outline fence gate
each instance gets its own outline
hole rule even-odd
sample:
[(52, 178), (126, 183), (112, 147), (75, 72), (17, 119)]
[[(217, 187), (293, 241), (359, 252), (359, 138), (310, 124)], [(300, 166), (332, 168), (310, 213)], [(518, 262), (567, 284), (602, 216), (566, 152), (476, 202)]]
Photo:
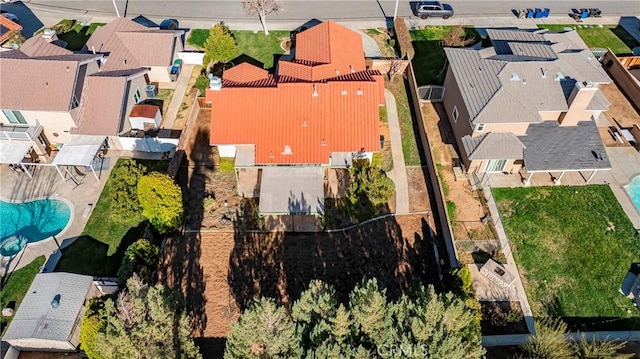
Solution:
[(442, 102), (445, 90), (444, 86), (429, 85), (425, 85), (427, 86), (422, 86), (418, 87), (418, 95), (421, 102)]

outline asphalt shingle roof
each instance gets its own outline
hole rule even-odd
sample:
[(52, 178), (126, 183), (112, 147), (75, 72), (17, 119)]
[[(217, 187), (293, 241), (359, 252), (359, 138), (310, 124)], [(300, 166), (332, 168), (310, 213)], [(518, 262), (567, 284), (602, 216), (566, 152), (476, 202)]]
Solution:
[(526, 136), (518, 137), (526, 147), (524, 151), (524, 165), (528, 171), (592, 170), (601, 169), (610, 169), (611, 166), (594, 120), (588, 121), (581, 121), (575, 126), (562, 127), (555, 121), (547, 121), (537, 124), (530, 124)]
[(517, 136), (511, 133), (487, 133), (477, 137), (464, 136), (462, 139), (464, 149), (470, 160), (510, 159), (519, 159), (523, 158), (523, 151), (525, 147)]

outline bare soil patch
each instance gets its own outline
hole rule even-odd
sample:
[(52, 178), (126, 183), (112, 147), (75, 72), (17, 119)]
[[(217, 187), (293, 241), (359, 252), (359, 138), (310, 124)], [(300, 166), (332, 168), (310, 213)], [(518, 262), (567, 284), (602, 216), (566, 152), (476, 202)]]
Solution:
[(426, 178), (426, 168), (418, 167), (406, 167), (409, 195), (409, 212), (417, 212), (430, 211), (431, 207)]
[(85, 358), (78, 353), (63, 353), (31, 352), (21, 352), (18, 357), (18, 359), (80, 359)]
[(473, 189), (467, 180), (456, 181), (453, 173), (451, 152), (448, 145), (455, 145), (455, 138), (446, 114), (441, 104), (428, 103), (423, 105), (423, 119), (438, 171), (446, 201), (455, 204), (454, 220), (452, 224), (455, 240), (486, 239), (493, 236), (490, 227), (483, 223), (479, 220), (485, 216), (487, 212), (481, 201), (478, 191)]
[(605, 114), (611, 122), (618, 122), (623, 127), (631, 127), (635, 124), (640, 125), (640, 115), (629, 101), (620, 88), (614, 83), (610, 84), (600, 85), (600, 88), (610, 103), (611, 104), (608, 110)]

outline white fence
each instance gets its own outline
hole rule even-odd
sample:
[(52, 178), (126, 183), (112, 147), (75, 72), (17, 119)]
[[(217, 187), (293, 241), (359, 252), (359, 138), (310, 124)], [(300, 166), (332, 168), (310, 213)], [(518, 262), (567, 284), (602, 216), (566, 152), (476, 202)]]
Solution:
[(147, 137), (143, 138), (127, 137), (117, 137), (123, 150), (128, 151), (151, 152), (157, 153), (171, 151), (177, 146), (179, 139), (177, 138), (167, 138)]

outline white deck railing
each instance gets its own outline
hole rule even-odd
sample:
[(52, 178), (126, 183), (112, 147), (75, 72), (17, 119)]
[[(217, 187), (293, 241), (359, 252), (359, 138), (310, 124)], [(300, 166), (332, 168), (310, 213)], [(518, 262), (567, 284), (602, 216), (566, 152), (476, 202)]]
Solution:
[(36, 123), (33, 125), (19, 124), (13, 125), (15, 124), (4, 124), (0, 125), (0, 139), (13, 140), (26, 141), (30, 141), (34, 139), (40, 132), (42, 128), (41, 124), (36, 120)]

